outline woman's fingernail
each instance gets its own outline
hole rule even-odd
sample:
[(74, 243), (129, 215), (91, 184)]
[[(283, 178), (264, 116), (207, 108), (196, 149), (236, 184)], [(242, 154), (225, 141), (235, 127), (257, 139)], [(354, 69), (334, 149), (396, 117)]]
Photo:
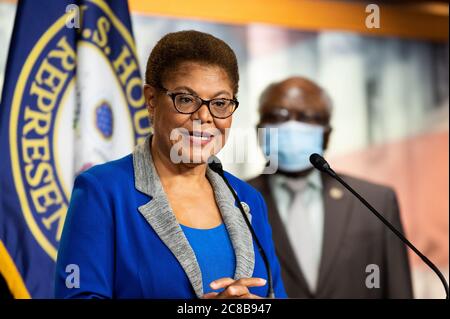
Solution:
[(267, 280), (266, 280), (262, 278), (260, 278), (260, 282), (264, 284), (266, 284)]
[(214, 289), (217, 285), (218, 284), (214, 281), (210, 283), (210, 287)]

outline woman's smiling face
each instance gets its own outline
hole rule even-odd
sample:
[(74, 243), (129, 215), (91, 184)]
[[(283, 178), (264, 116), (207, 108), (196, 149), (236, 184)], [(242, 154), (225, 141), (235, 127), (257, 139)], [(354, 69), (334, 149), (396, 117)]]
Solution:
[(169, 71), (164, 78), (163, 86), (167, 91), (147, 85), (144, 88), (145, 97), (152, 123), (155, 141), (159, 152), (165, 156), (169, 156), (173, 163), (206, 163), (209, 157), (218, 153), (223, 147), (226, 141), (228, 132), (232, 122), (232, 116), (224, 119), (214, 118), (205, 103), (197, 111), (191, 114), (183, 114), (178, 112), (171, 97), (166, 93), (184, 93), (194, 95), (206, 100), (221, 98), (234, 99), (233, 87), (227, 74), (221, 67), (193, 62), (182, 62), (173, 71)]

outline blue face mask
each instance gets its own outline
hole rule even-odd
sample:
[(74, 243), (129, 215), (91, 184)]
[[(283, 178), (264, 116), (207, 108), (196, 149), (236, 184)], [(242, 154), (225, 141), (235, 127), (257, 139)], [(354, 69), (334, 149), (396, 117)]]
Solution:
[(289, 121), (281, 124), (266, 126), (264, 130), (264, 137), (260, 142), (263, 152), (267, 159), (276, 162), (278, 157), (278, 168), (284, 171), (291, 172), (298, 172), (312, 167), (309, 158), (312, 153), (317, 153), (323, 156), (323, 141), (324, 129), (322, 126), (303, 123), (298, 121)]

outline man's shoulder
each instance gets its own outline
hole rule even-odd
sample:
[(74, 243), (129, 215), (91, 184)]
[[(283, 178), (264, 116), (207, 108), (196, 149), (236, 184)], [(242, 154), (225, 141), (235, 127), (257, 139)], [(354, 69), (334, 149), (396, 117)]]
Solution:
[(246, 182), (253, 187), (258, 190), (261, 191), (263, 190), (263, 187), (266, 182), (267, 175), (266, 175), (260, 174), (262, 175), (258, 175), (247, 180)]
[[(387, 185), (382, 184), (377, 182), (371, 181), (368, 179), (340, 173), (338, 172), (339, 176), (353, 188), (360, 193), (367, 194), (372, 194), (382, 196), (391, 196), (396, 194), (393, 188)], [(330, 181), (331, 179), (325, 179)]]
[(259, 196), (259, 191), (252, 185), (250, 183), (243, 180), (230, 173), (225, 171), (225, 175), (229, 182), (232, 187), (237, 191), (240, 196), (251, 197), (255, 197)]
[[(354, 175), (343, 174), (338, 172), (339, 176), (352, 187), (358, 192), (365, 194), (376, 195), (376, 197), (383, 196), (395, 196), (395, 192), (392, 187), (368, 180), (369, 179), (353, 176)], [(269, 175), (261, 174), (247, 180), (247, 183), (251, 185), (258, 190), (263, 193), (266, 188), (265, 186), (268, 182)], [(323, 184), (324, 182), (324, 190), (332, 186), (336, 186), (340, 185), (338, 181), (323, 173), (321, 173)]]

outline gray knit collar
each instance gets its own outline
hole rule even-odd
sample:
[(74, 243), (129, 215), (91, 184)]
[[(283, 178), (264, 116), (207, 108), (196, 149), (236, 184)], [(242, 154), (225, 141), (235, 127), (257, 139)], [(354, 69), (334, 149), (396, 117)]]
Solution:
[[(150, 150), (152, 134), (141, 144), (137, 145), (133, 153), (133, 159), (135, 186), (137, 190), (151, 197), (149, 202), (139, 207), (139, 211), (164, 243), (172, 252), (183, 268), (198, 298), (203, 295), (203, 288), (201, 271), (195, 255), (171, 208), (154, 165)], [(255, 261), (252, 236), (239, 209), (235, 205), (234, 198), (225, 183), (219, 175), (207, 167), (206, 174), (213, 188), (216, 201), (225, 224), (236, 255), (236, 268), (234, 278), (236, 279), (252, 277)], [(251, 218), (250, 211), (246, 210), (247, 216)]]

